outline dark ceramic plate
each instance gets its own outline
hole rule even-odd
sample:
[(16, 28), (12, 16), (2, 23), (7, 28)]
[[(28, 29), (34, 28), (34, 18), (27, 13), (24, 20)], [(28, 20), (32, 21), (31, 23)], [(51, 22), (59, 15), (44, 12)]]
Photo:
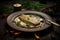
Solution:
[(40, 31), (45, 29), (51, 26), (51, 24), (49, 22), (45, 21), (46, 22), (45, 25), (46, 26), (44, 26), (40, 28), (38, 28), (40, 27), (31, 29), (19, 27), (15, 24), (12, 22), (15, 18), (22, 14), (30, 14), (30, 13), (41, 16), (46, 20), (49, 20), (47, 19), (52, 20), (50, 16), (44, 13), (35, 11), (19, 11), (14, 13), (12, 13), (9, 17), (8, 15), (7, 21), (8, 25), (13, 28), (17, 30), (23, 31), (26, 32), (31, 32)]

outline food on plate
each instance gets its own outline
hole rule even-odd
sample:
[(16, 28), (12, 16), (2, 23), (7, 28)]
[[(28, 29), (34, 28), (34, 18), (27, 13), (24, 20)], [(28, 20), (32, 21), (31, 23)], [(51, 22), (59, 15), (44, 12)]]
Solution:
[(24, 15), (19, 16), (19, 18), (25, 21), (27, 21), (36, 25), (36, 24), (40, 23), (40, 17), (39, 16), (31, 15), (26, 15), (22, 14)]
[(26, 28), (30, 28), (41, 27), (42, 25), (41, 24), (45, 25), (40, 21), (42, 21), (44, 20), (40, 17), (36, 15), (31, 14), (33, 15), (29, 14), (31, 15), (27, 14), (21, 14), (21, 15), (17, 17), (14, 19), (14, 23), (18, 26)]

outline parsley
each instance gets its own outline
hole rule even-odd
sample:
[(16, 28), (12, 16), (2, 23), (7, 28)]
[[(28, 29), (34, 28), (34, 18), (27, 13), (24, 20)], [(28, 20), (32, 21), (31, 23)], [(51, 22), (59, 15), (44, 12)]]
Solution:
[(32, 25), (28, 22), (26, 22), (26, 26), (30, 27), (28, 26)]

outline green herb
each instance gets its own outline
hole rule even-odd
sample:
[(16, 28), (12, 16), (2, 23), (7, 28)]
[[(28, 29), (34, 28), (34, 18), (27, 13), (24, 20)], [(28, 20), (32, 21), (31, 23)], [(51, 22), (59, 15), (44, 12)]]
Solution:
[(28, 22), (26, 22), (26, 26), (30, 27), (28, 26), (32, 25)]
[(24, 2), (22, 7), (25, 8), (29, 9), (30, 10), (40, 10), (45, 7), (47, 6), (44, 4), (40, 4), (39, 2), (33, 1), (29, 1), (31, 2), (25, 1), (27, 2)]
[(33, 15), (30, 15), (31, 18)]
[(16, 26), (20, 26), (20, 22), (22, 21), (18, 21), (16, 24), (18, 25)]
[(15, 9), (11, 6), (7, 5), (3, 7), (3, 12), (6, 13), (12, 13), (14, 10)]
[(26, 19), (29, 20), (29, 18)]
[(16, 22), (17, 21), (11, 21), (14, 22), (18, 27), (20, 25), (20, 21)]

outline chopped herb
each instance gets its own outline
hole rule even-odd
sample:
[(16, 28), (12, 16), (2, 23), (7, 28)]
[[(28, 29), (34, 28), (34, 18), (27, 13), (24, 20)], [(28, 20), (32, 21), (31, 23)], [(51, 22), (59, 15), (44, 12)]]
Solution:
[(18, 21), (16, 24), (18, 25), (16, 26), (20, 26), (20, 22), (22, 21)]
[(28, 26), (32, 25), (28, 22), (26, 22), (26, 26), (30, 27)]
[(31, 18), (33, 15), (30, 15)]
[(26, 19), (29, 20), (29, 18)]

